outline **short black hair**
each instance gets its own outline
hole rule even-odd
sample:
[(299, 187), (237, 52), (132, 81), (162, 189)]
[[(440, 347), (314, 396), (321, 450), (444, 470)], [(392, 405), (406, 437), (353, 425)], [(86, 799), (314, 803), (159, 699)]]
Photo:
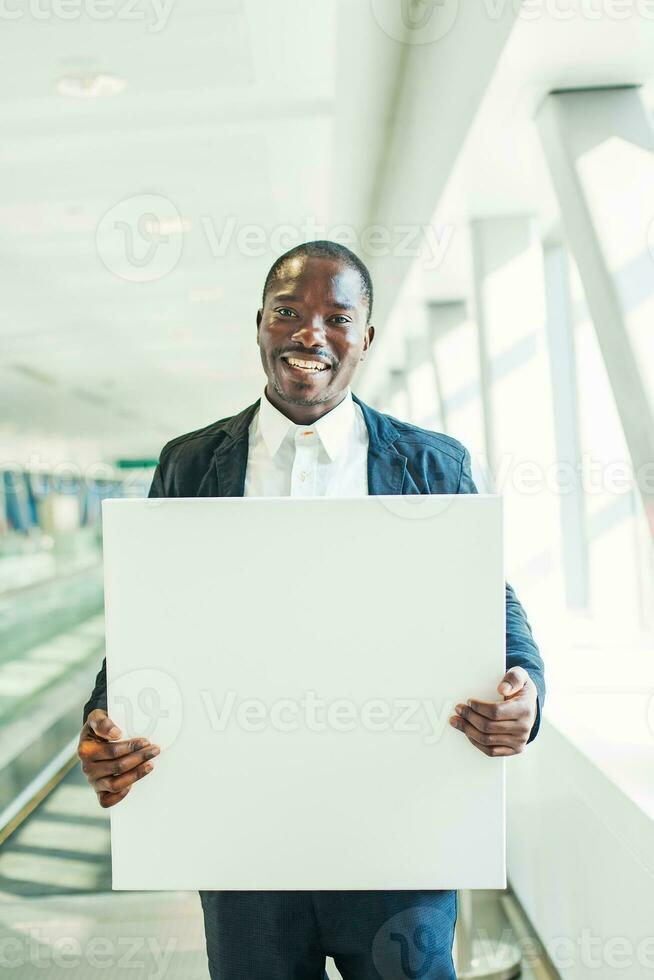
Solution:
[(318, 240), (300, 244), (294, 247), (279, 257), (273, 264), (269, 271), (265, 281), (263, 292), (263, 300), (264, 304), (267, 292), (272, 283), (281, 276), (282, 271), (287, 262), (296, 257), (325, 258), (336, 259), (357, 272), (361, 280), (362, 291), (368, 307), (367, 319), (369, 322), (372, 311), (373, 299), (373, 288), (371, 276), (366, 266), (358, 256), (344, 245), (330, 240)]

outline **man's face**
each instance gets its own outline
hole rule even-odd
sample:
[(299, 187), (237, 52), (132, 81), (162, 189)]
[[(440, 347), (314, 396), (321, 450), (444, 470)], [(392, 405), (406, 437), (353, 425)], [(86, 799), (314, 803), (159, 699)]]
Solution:
[(370, 345), (375, 329), (367, 324), (368, 308), (359, 273), (337, 259), (298, 256), (284, 265), (281, 276), (268, 288), (263, 307), (257, 314), (257, 336), (263, 367), (268, 380), (267, 393), (272, 403), (300, 406), (321, 406), (325, 412), (338, 403)]

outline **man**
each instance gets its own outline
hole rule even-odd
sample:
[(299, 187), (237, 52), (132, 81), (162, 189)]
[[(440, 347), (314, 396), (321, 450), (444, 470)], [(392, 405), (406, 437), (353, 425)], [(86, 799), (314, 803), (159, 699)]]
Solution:
[[(265, 282), (262, 307), (257, 313), (257, 341), (267, 382), (262, 399), (237, 415), (173, 440), (164, 447), (149, 496), (360, 496), (370, 494), (475, 493), (468, 451), (455, 439), (403, 423), (370, 409), (351, 395), (349, 385), (375, 337), (370, 320), (373, 292), (368, 270), (350, 250), (331, 242), (313, 242), (296, 247), (275, 262)], [(356, 892), (201, 892), (211, 976), (215, 980), (321, 980), (327, 955), (332, 955), (345, 980), (371, 980), (383, 974), (384, 980), (414, 976), (444, 980), (454, 977), (451, 952), (456, 914), (456, 895), (453, 891)], [(474, 699), (458, 706), (450, 722), (487, 756), (507, 756), (519, 753), (537, 732), (544, 695), (543, 665), (523, 609), (508, 583), (506, 587), (507, 672), (497, 687), (502, 700), (492, 703)], [(85, 711), (78, 755), (103, 807), (115, 806), (150, 769), (158, 748), (143, 739), (124, 740), (107, 715), (104, 663)], [(394, 924), (385, 961), (380, 965), (375, 938), (391, 918)]]

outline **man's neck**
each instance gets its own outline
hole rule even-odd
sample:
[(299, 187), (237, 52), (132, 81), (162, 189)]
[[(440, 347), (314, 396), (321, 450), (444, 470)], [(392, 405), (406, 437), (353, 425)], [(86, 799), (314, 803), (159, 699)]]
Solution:
[(263, 394), (273, 406), (282, 414), (296, 424), (301, 425), (310, 425), (317, 421), (336, 407), (348, 396), (348, 390), (339, 392), (331, 401), (313, 405), (304, 405), (287, 402), (274, 391), (271, 392), (267, 384)]

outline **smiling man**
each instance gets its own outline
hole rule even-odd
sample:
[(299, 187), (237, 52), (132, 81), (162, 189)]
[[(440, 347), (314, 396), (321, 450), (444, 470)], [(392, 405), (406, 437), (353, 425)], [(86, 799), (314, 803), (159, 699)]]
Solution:
[[(375, 336), (370, 319), (374, 292), (368, 270), (353, 252), (333, 242), (312, 242), (297, 247), (276, 260), (265, 282), (262, 306), (257, 315), (257, 341), (267, 382), (261, 399), (238, 414), (173, 440), (163, 448), (150, 493), (152, 497), (231, 496), (364, 496), (370, 494), (475, 493), (468, 451), (455, 438), (419, 428), (374, 411), (352, 395), (349, 387)], [(332, 956), (345, 980), (399, 980), (418, 975), (425, 980), (448, 980), (455, 977), (451, 956), (457, 901), (454, 891), (240, 892), (201, 892), (211, 980), (323, 980), (326, 956)], [(508, 582), (506, 586), (506, 674), (498, 680), (498, 700), (490, 703), (473, 697), (459, 705), (449, 722), (487, 756), (508, 756), (521, 752), (537, 733), (545, 690), (542, 660), (523, 609)], [(83, 768), (103, 807), (117, 805), (151, 769), (159, 748), (142, 739), (124, 739), (107, 715), (105, 664), (84, 713), (79, 752)], [(391, 918), (394, 926), (383, 953), (375, 939)], [(253, 610), (258, 585), (253, 582)], [(328, 583), (337, 592), (340, 583)]]

